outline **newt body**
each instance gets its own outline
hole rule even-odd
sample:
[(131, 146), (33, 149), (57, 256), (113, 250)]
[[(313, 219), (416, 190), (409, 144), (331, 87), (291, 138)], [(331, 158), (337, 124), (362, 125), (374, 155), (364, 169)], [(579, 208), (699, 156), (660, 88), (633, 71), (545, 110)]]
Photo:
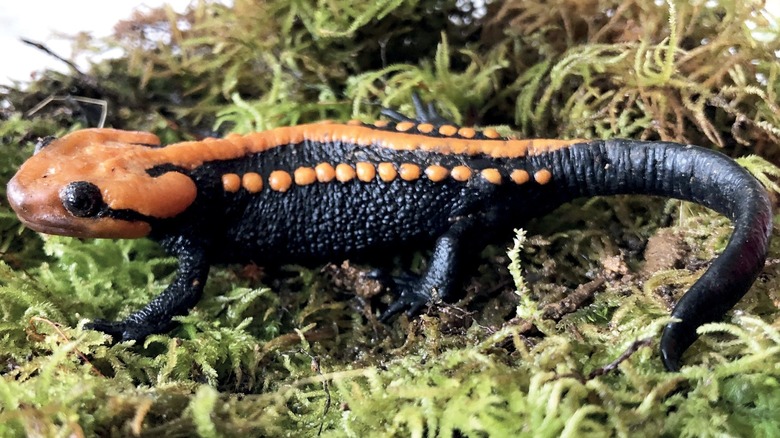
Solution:
[(508, 235), (512, 228), (578, 197), (632, 193), (673, 197), (698, 203), (725, 214), (736, 226), (727, 248), (676, 305), (672, 315), (681, 319), (666, 326), (661, 342), (662, 359), (668, 369), (678, 369), (682, 353), (695, 339), (698, 325), (719, 319), (746, 293), (765, 263), (773, 213), (765, 190), (749, 173), (723, 154), (694, 146), (671, 143), (624, 140), (513, 140), (500, 137), (496, 131), (457, 127), (425, 112), (416, 100), (420, 120), (414, 121), (387, 110), (394, 122), (300, 125), (246, 135), (160, 146), (158, 138), (149, 133), (99, 129), (77, 131), (40, 147), (8, 184), (9, 201), (23, 223), (39, 232), (85, 237), (131, 238), (149, 236), (179, 258), (178, 276), (164, 292), (140, 310), (117, 322), (95, 321), (92, 326), (122, 340), (137, 339), (168, 329), (174, 316), (186, 313), (200, 298), (211, 264), (250, 261), (258, 264), (317, 263), (418, 248), (434, 248), (427, 271), (418, 278), (391, 278), (390, 285), (398, 297), (382, 318), (404, 310), (414, 312), (434, 298), (447, 299), (460, 284), (468, 257), (496, 238)]

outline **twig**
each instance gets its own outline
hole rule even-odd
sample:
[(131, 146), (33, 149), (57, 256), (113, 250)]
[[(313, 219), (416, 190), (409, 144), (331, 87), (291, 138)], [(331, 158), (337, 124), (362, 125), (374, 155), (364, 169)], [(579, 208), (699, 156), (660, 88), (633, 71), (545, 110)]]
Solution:
[(596, 292), (606, 281), (603, 277), (599, 277), (587, 283), (578, 286), (575, 291), (556, 303), (551, 303), (544, 306), (542, 310), (544, 319), (551, 319), (557, 322), (561, 320), (564, 316), (577, 310), (583, 306), (587, 302), (592, 299)]
[(47, 47), (41, 43), (37, 42), (24, 38), (19, 39), (24, 43), (30, 45), (63, 62), (67, 64), (71, 68), (81, 76), (85, 76), (73, 62), (60, 56)]
[(103, 128), (107, 117), (107, 101), (102, 99), (97, 99), (79, 96), (67, 96), (51, 95), (39, 103), (34, 107), (25, 113), (26, 118), (32, 116), (53, 101), (67, 101), (71, 100), (101, 106), (101, 116), (97, 128)]
[(617, 359), (610, 363), (594, 370), (588, 375), (588, 381), (594, 378), (605, 374), (617, 368), (619, 364), (626, 360), (642, 347), (650, 346), (654, 339), (651, 337), (635, 340)]
[[(47, 324), (51, 326), (64, 341), (69, 342), (72, 340), (63, 332), (58, 324), (44, 317), (35, 316), (30, 318), (30, 326), (32, 326), (34, 331), (33, 322), (42, 322)], [(100, 378), (105, 376), (88, 360), (87, 356), (82, 353), (79, 349), (74, 347), (73, 351), (79, 358), (87, 364), (91, 366), (92, 371), (96, 373)], [(34, 334), (38, 335), (37, 330)]]
[[(323, 413), (323, 417), (319, 427), (319, 430), (317, 436), (321, 436), (324, 427), (325, 417), (329, 411), (332, 401), (331, 395), (329, 387), (327, 380), (322, 380), (323, 389), (326, 394), (326, 404)], [(300, 351), (309, 356), (311, 360), (311, 369), (319, 375), (322, 376), (323, 374), (317, 357), (306, 351)]]

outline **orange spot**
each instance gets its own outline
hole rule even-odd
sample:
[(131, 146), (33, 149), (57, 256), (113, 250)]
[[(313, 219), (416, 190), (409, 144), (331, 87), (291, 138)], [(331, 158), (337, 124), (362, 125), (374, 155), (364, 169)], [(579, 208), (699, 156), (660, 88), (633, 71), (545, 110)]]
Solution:
[(234, 193), (238, 191), (241, 186), (241, 180), (237, 174), (231, 173), (223, 174), (221, 178), (224, 190), (228, 192)]
[(315, 171), (318, 182), (325, 183), (332, 181), (335, 177), (335, 170), (331, 164), (327, 163), (321, 163), (315, 166)]
[(361, 126), (362, 124), (363, 123), (359, 120), (352, 119), (354, 120), (350, 120), (345, 124), (352, 126)]
[(465, 182), (470, 178), (472, 174), (472, 170), (468, 167), (463, 165), (459, 165), (454, 167), (451, 172), (452, 178), (460, 182)]
[(515, 169), (510, 173), (510, 178), (514, 183), (519, 184), (523, 184), (529, 181), (530, 177), (527, 171), (520, 169)]
[(317, 173), (314, 168), (308, 167), (298, 167), (294, 172), (294, 180), (296, 185), (302, 186), (311, 184), (317, 181)]
[(501, 184), (502, 178), (500, 173), (498, 169), (492, 168), (488, 168), (481, 171), (481, 175), (484, 179), (493, 184)]
[(359, 180), (365, 182), (371, 182), (376, 175), (376, 169), (371, 163), (365, 162), (357, 162), (356, 165), (356, 173)]
[(428, 123), (423, 123), (417, 126), (417, 130), (422, 133), (429, 133), (433, 131), (434, 127), (432, 124)]
[(542, 185), (546, 184), (551, 180), (552, 176), (551, 172), (545, 168), (534, 173), (534, 180), (538, 183)]
[(482, 134), (486, 137), (492, 139), (497, 139), (501, 137), (501, 136), (495, 129), (491, 128), (488, 128), (484, 130), (483, 129)]
[(281, 192), (285, 192), (291, 187), (292, 183), (292, 178), (288, 172), (279, 170), (271, 172), (268, 178), (269, 185), (273, 190)]
[(263, 186), (263, 182), (262, 177), (257, 173), (251, 172), (243, 175), (242, 178), (242, 185), (244, 189), (251, 193), (256, 193), (262, 190)]
[(402, 179), (406, 181), (411, 181), (415, 180), (419, 178), (421, 173), (420, 168), (418, 165), (410, 163), (404, 163), (400, 165), (399, 173)]
[(402, 132), (407, 131), (414, 127), (416, 125), (412, 122), (401, 122), (396, 124), (396, 130)]
[(445, 167), (438, 165), (432, 165), (425, 168), (425, 173), (429, 180), (435, 182), (439, 182), (443, 180), (448, 176), (449, 172)]
[(397, 177), (398, 173), (395, 167), (392, 163), (387, 162), (383, 162), (378, 165), (378, 172), (381, 179), (386, 182), (391, 182)]
[(463, 127), (458, 130), (458, 134), (462, 137), (467, 138), (473, 138), (476, 134), (476, 133), (475, 129), (467, 127)]
[(347, 182), (353, 179), (356, 175), (355, 171), (350, 165), (343, 163), (339, 163), (336, 167), (335, 171), (337, 180), (343, 183)]
[(385, 120), (379, 120), (374, 122), (374, 126), (378, 128), (383, 128), (388, 126), (389, 122)]
[(451, 125), (444, 125), (439, 127), (439, 131), (438, 129), (439, 134), (446, 136), (451, 136), (455, 135), (458, 131), (458, 128), (455, 127)]

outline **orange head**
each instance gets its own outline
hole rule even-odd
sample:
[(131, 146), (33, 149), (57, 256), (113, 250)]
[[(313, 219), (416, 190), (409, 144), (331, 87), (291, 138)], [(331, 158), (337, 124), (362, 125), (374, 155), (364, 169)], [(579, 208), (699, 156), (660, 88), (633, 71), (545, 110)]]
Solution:
[(159, 139), (151, 133), (101, 129), (87, 129), (72, 133), (36, 148), (35, 154), (24, 163), (8, 184), (7, 191), (10, 204), (20, 219), (27, 226), (42, 233), (82, 237), (130, 238), (146, 236), (151, 230), (149, 220), (171, 218), (185, 210), (195, 199), (197, 190), (194, 182), (181, 172), (168, 171), (156, 176), (149, 175), (148, 170), (165, 163), (158, 153)]

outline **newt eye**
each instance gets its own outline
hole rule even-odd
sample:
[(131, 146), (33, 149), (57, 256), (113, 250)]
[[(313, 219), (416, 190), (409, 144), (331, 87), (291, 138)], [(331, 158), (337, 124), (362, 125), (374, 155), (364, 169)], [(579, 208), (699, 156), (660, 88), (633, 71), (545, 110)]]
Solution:
[(37, 154), (39, 152), (44, 148), (50, 144), (55, 140), (56, 140), (56, 137), (52, 136), (47, 136), (42, 138), (41, 139), (40, 137), (35, 146), (33, 155)]
[(95, 185), (89, 182), (83, 181), (71, 182), (60, 191), (60, 198), (63, 205), (66, 210), (75, 216), (80, 217), (89, 217), (97, 215), (101, 210), (104, 204), (100, 189)]

